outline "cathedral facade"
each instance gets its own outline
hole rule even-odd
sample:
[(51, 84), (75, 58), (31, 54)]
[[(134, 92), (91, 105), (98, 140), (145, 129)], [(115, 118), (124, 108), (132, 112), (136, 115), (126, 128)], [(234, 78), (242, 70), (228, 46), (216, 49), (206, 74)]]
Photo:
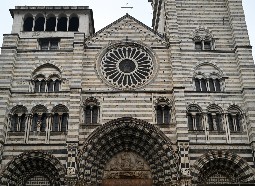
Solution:
[(246, 185), (255, 185), (254, 156), (255, 152), (255, 69), (241, 0), (149, 0), (153, 9), (152, 29), (128, 14), (95, 33), (93, 14), (92, 10), (85, 6), (18, 6), (10, 10), (13, 21), (12, 33), (4, 35), (0, 59), (0, 185), (17, 186), (76, 186), (153, 186)]

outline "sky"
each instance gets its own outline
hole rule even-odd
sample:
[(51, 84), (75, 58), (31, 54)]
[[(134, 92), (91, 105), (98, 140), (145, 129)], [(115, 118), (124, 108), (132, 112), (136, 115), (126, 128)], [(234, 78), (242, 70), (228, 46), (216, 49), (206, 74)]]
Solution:
[[(149, 26), (151, 26), (152, 21), (152, 8), (148, 0), (1, 0), (0, 5), (0, 21), (1, 25), (0, 30), (0, 46), (2, 46), (3, 34), (7, 34), (11, 32), (12, 22), (12, 18), (9, 12), (9, 9), (12, 9), (16, 6), (70, 6), (89, 6), (93, 11), (94, 20), (95, 26), (95, 30), (98, 31), (119, 18), (128, 13), (140, 21)], [(243, 0), (243, 5), (245, 13), (247, 25), (251, 43), (252, 46), (254, 46), (253, 51), (253, 55), (255, 58), (255, 24), (253, 24), (255, 17), (255, 0)], [(134, 9), (122, 9), (123, 6), (132, 6)]]

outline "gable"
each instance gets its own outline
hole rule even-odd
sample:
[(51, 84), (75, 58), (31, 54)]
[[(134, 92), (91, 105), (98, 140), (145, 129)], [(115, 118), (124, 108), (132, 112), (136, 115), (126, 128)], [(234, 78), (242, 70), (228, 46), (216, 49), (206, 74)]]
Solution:
[(164, 37), (158, 33), (154, 31), (149, 27), (127, 14), (121, 18), (95, 33), (95, 35), (87, 39), (86, 43), (87, 47), (91, 47), (102, 48), (109, 45), (110, 44), (121, 42), (129, 41), (130, 42), (134, 41), (139, 43), (139, 42), (143, 43), (148, 46), (155, 47), (164, 47), (164, 49), (167, 45), (167, 42)]

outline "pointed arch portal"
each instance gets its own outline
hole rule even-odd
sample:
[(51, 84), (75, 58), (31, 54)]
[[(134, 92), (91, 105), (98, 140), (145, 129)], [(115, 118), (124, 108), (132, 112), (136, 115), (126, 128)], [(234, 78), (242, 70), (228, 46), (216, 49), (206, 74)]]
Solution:
[[(114, 185), (114, 183), (124, 186), (129, 185), (157, 185), (175, 183), (177, 175), (177, 162), (176, 157), (172, 148), (172, 144), (166, 136), (157, 128), (153, 125), (141, 120), (127, 117), (108, 122), (93, 132), (83, 146), (78, 158), (79, 174), (80, 182), (84, 184), (88, 183), (93, 184)], [(111, 167), (114, 161), (116, 162), (115, 167)]]

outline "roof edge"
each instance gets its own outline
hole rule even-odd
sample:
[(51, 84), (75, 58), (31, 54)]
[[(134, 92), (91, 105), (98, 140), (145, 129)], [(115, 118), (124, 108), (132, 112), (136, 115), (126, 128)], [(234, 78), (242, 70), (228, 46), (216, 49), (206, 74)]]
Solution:
[(113, 25), (116, 24), (121, 21), (125, 19), (125, 18), (129, 18), (133, 20), (139, 24), (144, 27), (158, 36), (163, 39), (165, 39), (165, 36), (154, 30), (140, 21), (135, 18), (127, 13), (128, 14), (126, 14), (120, 18), (106, 26), (98, 31), (93, 35), (90, 38), (94, 37), (101, 33), (105, 30), (109, 28)]

